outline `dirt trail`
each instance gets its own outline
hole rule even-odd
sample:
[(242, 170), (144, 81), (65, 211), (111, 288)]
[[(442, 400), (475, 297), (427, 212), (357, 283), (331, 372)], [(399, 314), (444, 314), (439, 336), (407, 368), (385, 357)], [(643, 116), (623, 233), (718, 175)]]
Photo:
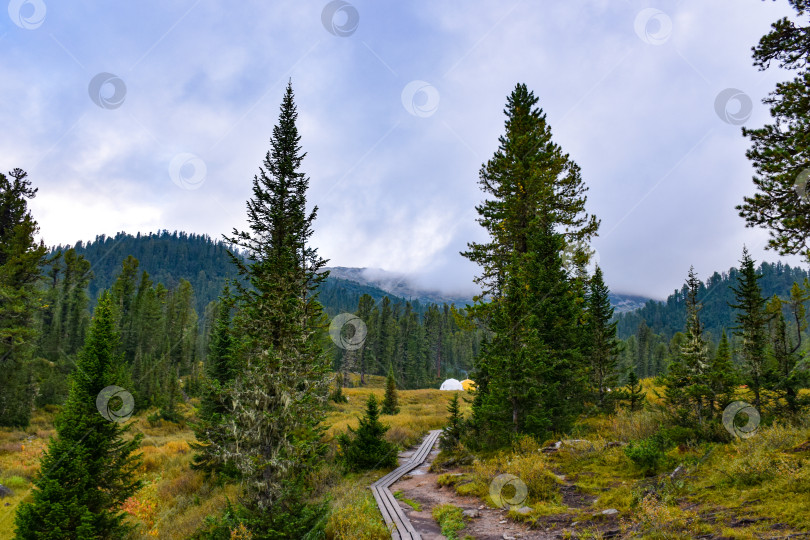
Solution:
[[(437, 444), (424, 463), (390, 487), (391, 492), (402, 491), (403, 496), (421, 504), (421, 511), (417, 512), (410, 506), (400, 501), (400, 505), (413, 526), (422, 536), (424, 540), (445, 539), (432, 516), (432, 509), (437, 505), (449, 503), (466, 510), (476, 510), (480, 516), (468, 520), (466, 528), (460, 532), (460, 538), (469, 535), (476, 539), (491, 540), (510, 538), (533, 539), (549, 539), (558, 538), (559, 530), (551, 532), (529, 530), (528, 526), (506, 519), (506, 511), (483, 506), (481, 500), (475, 497), (464, 497), (456, 494), (453, 487), (442, 487), (437, 484), (437, 474), (427, 471), (439, 452)], [(409, 458), (413, 451), (409, 451), (400, 455), (401, 460)]]

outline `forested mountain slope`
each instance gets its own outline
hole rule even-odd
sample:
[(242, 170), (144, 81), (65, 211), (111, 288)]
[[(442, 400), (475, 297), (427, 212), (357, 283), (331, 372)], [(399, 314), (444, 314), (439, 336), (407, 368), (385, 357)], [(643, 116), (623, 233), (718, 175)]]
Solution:
[[(229, 258), (228, 246), (207, 236), (178, 232), (170, 233), (166, 230), (156, 233), (131, 235), (122, 232), (113, 237), (102, 235), (90, 242), (79, 241), (74, 247), (78, 255), (83, 255), (91, 264), (93, 276), (88, 288), (91, 303), (95, 303), (100, 292), (111, 287), (121, 270), (122, 261), (131, 255), (139, 260), (139, 270), (146, 271), (153, 282), (162, 284), (168, 288), (173, 288), (183, 279), (189, 281), (194, 291), (196, 312), (203, 314), (206, 304), (217, 299), (227, 279), (234, 279), (237, 273)], [(360, 296), (367, 294), (379, 302), (384, 296), (397, 297), (377, 287), (331, 276), (320, 288), (320, 300), (329, 316), (344, 311), (356, 311)], [(427, 307), (414, 302), (414, 310), (421, 314)], [(54, 250), (65, 249), (72, 246), (57, 246)]]
[[(655, 334), (660, 334), (667, 340), (684, 329), (686, 309), (685, 304), (686, 285), (677, 290), (663, 302), (650, 300), (640, 309), (618, 315), (618, 333), (621, 340), (637, 333), (639, 326), (643, 321)], [(733, 267), (722, 273), (715, 272), (706, 281), (701, 283), (698, 298), (702, 305), (701, 320), (710, 334), (714, 342), (718, 341), (724, 329), (729, 330), (734, 326), (735, 311), (730, 305), (735, 303), (732, 287), (737, 287), (739, 270)], [(763, 296), (767, 298), (777, 295), (786, 299), (794, 282), (802, 283), (808, 276), (808, 272), (801, 268), (778, 263), (774, 264), (763, 262), (757, 271), (763, 276), (759, 281)]]
[[(52, 251), (74, 247), (78, 255), (83, 255), (91, 264), (93, 277), (87, 290), (93, 305), (101, 291), (110, 287), (121, 270), (121, 263), (130, 254), (140, 262), (139, 269), (148, 272), (152, 281), (173, 289), (182, 278), (189, 281), (194, 291), (196, 311), (201, 315), (208, 303), (217, 299), (227, 279), (236, 278), (236, 272), (229, 259), (227, 244), (214, 240), (206, 235), (164, 230), (156, 233), (133, 235), (121, 232), (113, 236), (100, 235), (88, 242), (79, 241), (73, 246), (56, 246)], [(445, 294), (440, 291), (424, 290), (411, 283), (406, 276), (377, 269), (342, 267), (330, 267), (330, 277), (320, 288), (320, 300), (329, 315), (356, 311), (359, 299), (365, 293), (378, 302), (387, 295), (393, 300), (410, 301), (415, 312), (423, 315), (429, 304), (454, 303), (460, 307), (472, 302), (471, 298), (458, 294)], [(643, 296), (611, 293), (610, 300), (618, 314), (644, 306), (649, 299)]]

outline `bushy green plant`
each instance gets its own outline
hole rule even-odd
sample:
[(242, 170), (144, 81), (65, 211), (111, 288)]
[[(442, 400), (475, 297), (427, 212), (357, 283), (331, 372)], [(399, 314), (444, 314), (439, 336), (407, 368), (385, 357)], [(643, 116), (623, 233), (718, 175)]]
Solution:
[(653, 474), (665, 456), (664, 452), (666, 440), (660, 432), (650, 437), (629, 443), (625, 448), (624, 451), (628, 458), (637, 466), (643, 470), (646, 475)]
[(461, 508), (455, 506), (450, 504), (443, 504), (433, 508), (432, 515), (441, 528), (442, 533), (448, 540), (455, 540), (458, 538), (457, 533), (464, 528), (463, 512)]
[(674, 444), (684, 444), (690, 441), (695, 441), (700, 440), (700, 434), (694, 429), (681, 426), (671, 426), (666, 428), (661, 429), (660, 434), (663, 438)]
[(338, 373), (335, 381), (335, 385), (330, 394), (330, 400), (336, 403), (344, 403), (348, 402), (348, 398), (346, 396), (343, 392), (344, 377), (342, 373)]
[(351, 470), (367, 470), (397, 466), (397, 447), (385, 440), (385, 434), (390, 427), (379, 422), (380, 412), (376, 396), (371, 394), (366, 403), (366, 413), (359, 421), (359, 427), (355, 430), (349, 427), (349, 433), (343, 433), (338, 438), (343, 461), (346, 467)]
[(456, 392), (448, 405), (447, 409), (449, 413), (448, 423), (443, 429), (439, 442), (441, 450), (447, 452), (454, 452), (458, 450), (461, 444), (461, 440), (463, 428), (463, 418), (460, 409), (458, 392)]
[(241, 537), (234, 534), (240, 532), (247, 533), (252, 540), (277, 540), (289, 538), (297, 538), (303, 540), (315, 540), (323, 537), (328, 514), (328, 502), (306, 502), (296, 501), (289, 505), (280, 506), (272, 511), (266, 512), (249, 509), (242, 505), (228, 503), (222, 515), (214, 517), (210, 516), (206, 519), (203, 526), (194, 536), (194, 540), (230, 540)]
[(646, 394), (634, 370), (630, 370), (628, 376), (626, 387), (621, 391), (620, 397), (628, 402), (630, 411), (634, 411), (641, 407), (646, 400)]
[(389, 368), (389, 371), (386, 382), (386, 390), (382, 406), (382, 414), (389, 415), (394, 415), (399, 412), (397, 388), (395, 379), (393, 374), (393, 370)]

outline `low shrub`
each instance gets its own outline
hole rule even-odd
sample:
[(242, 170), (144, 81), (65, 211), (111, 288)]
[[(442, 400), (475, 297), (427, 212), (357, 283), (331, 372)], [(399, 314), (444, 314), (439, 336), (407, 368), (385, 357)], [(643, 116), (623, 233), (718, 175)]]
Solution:
[(28, 481), (20, 476), (13, 475), (15, 476), (0, 477), (0, 485), (13, 489), (21, 489), (27, 487), (29, 483)]
[(665, 439), (661, 432), (646, 438), (629, 443), (624, 449), (626, 456), (647, 475), (655, 474), (654, 473), (665, 457)]
[(338, 438), (342, 461), (348, 470), (365, 470), (394, 467), (397, 463), (397, 447), (385, 439), (385, 433), (389, 428), (379, 421), (380, 412), (376, 397), (372, 393), (367, 400), (366, 415), (360, 419), (360, 424), (356, 431), (349, 427), (349, 433), (341, 434)]
[(450, 504), (442, 504), (433, 508), (432, 515), (441, 528), (442, 534), (449, 540), (458, 540), (457, 533), (464, 528), (463, 512), (461, 508), (455, 506)]

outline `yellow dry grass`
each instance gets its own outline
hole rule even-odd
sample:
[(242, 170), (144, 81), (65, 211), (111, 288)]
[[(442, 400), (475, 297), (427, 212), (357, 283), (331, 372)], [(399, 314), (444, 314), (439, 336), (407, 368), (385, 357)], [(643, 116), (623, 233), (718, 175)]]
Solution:
[[(195, 439), (188, 427), (167, 423), (151, 427), (144, 413), (134, 418), (131, 424), (131, 434), (142, 433), (144, 437), (140, 451), (144, 457), (140, 472), (145, 486), (124, 504), (124, 509), (129, 515), (129, 520), (138, 525), (137, 538), (185, 539), (191, 536), (202, 524), (206, 516), (217, 514), (225, 505), (227, 497), (234, 501), (239, 489), (235, 485), (215, 486), (206, 481), (201, 473), (191, 470), (190, 465), (193, 454), (188, 443)], [(19, 503), (29, 498), (32, 486), (31, 481), (39, 468), (38, 460), (47, 445), (48, 439), (53, 433), (53, 413), (38, 413), (28, 430), (0, 430), (0, 484), (14, 477), (15, 495), (0, 501), (0, 540), (10, 539), (13, 535), (14, 514)], [(183, 406), (185, 416), (193, 412), (189, 406)]]
[[(137, 538), (183, 539), (191, 536), (202, 524), (206, 517), (216, 515), (224, 508), (227, 499), (236, 501), (239, 491), (238, 485), (216, 486), (207, 481), (202, 474), (190, 468), (193, 452), (189, 444), (195, 440), (189, 426), (160, 421), (154, 424), (146, 420), (150, 410), (133, 417), (129, 436), (142, 433), (140, 476), (146, 485), (124, 505), (130, 521), (138, 526)], [(12, 488), (15, 495), (0, 500), (0, 540), (12, 539), (14, 516), (17, 506), (29, 497), (32, 486), (31, 482), (39, 468), (39, 459), (54, 431), (53, 420), (55, 410), (37, 412), (28, 430), (0, 429), (0, 482)], [(373, 500), (364, 487), (382, 472), (376, 472), (369, 475), (343, 479), (325, 478), (323, 482), (335, 484), (328, 491), (334, 499), (335, 518), (330, 521), (330, 538), (378, 538), (385, 529)], [(391, 426), (386, 437), (406, 448), (417, 442), (428, 430), (443, 427), (447, 416), (447, 404), (454, 393), (435, 390), (410, 390), (399, 392), (401, 413), (394, 416), (383, 416), (382, 421)], [(349, 403), (331, 406), (324, 420), (330, 439), (350, 427), (357, 427), (357, 418), (363, 414), (367, 397), (373, 392), (381, 399), (384, 393), (385, 378), (381, 377), (366, 377), (370, 387), (346, 389)], [(182, 415), (190, 417), (193, 413), (193, 402), (181, 406)], [(465, 410), (469, 408), (469, 404), (462, 403)]]
[[(645, 480), (619, 447), (607, 445), (608, 441), (635, 441), (657, 431), (664, 418), (647, 408), (633, 413), (621, 410), (614, 415), (584, 419), (576, 429), (592, 443), (586, 447), (566, 448), (553, 457), (546, 457), (531, 440), (524, 440), (511, 452), (495, 454), (472, 465), (466, 479), (476, 480), (457, 487), (467, 494), (487, 497), (492, 477), (505, 472), (526, 479), (533, 520), (565, 510), (557, 493), (558, 483), (552, 472), (558, 470), (575, 479), (581, 490), (599, 497), (599, 502), (583, 512), (597, 512), (607, 508), (618, 508), (628, 526), (640, 527), (652, 539), (655, 529), (674, 538), (709, 532), (736, 537), (755, 537), (776, 521), (798, 531), (810, 529), (806, 500), (810, 494), (809, 453), (789, 451), (810, 438), (810, 427), (765, 426), (753, 439), (716, 447), (709, 459), (693, 471), (687, 480), (658, 497), (646, 498), (639, 486)], [(191, 468), (193, 434), (188, 426), (164, 422), (150, 423), (145, 412), (132, 419), (132, 434), (143, 433), (141, 477), (145, 487), (125, 504), (131, 522), (139, 525), (135, 538), (181, 539), (190, 537), (207, 516), (218, 515), (228, 500), (235, 501), (240, 488), (235, 485), (215, 486)], [(15, 508), (30, 495), (31, 482), (38, 468), (38, 460), (53, 432), (53, 410), (38, 412), (27, 430), (0, 429), (0, 482), (12, 488), (16, 495), (0, 500), (0, 540), (11, 539)], [(332, 500), (332, 513), (326, 526), (329, 539), (387, 538), (382, 519), (366, 486), (386, 471), (344, 476), (330, 468), (318, 480)], [(400, 390), (400, 414), (380, 417), (390, 427), (386, 438), (405, 447), (415, 444), (428, 430), (441, 428), (447, 420), (447, 406), (454, 393), (431, 390)], [(371, 392), (383, 399), (384, 377), (368, 377), (368, 387), (346, 389), (348, 404), (331, 404), (324, 419), (329, 440), (356, 425)], [(682, 511), (678, 505), (684, 499), (699, 505), (695, 511), (733, 506), (732, 517), (767, 516), (770, 520), (750, 527), (730, 527), (731, 517), (709, 526), (695, 524), (693, 513)], [(461, 391), (463, 412), (469, 416), (471, 394)], [(651, 379), (642, 382), (652, 402), (656, 388)], [(186, 418), (192, 416), (194, 400), (180, 409)], [(704, 447), (682, 456), (703, 455)]]
[[(448, 416), (447, 407), (455, 392), (443, 391), (431, 389), (403, 390), (398, 392), (400, 410), (399, 414), (391, 416), (385, 415), (381, 416), (381, 421), (391, 427), (386, 435), (387, 439), (404, 447), (408, 447), (418, 442), (425, 433), (434, 429), (439, 429), (445, 425)], [(343, 404), (333, 404), (324, 421), (328, 427), (327, 436), (334, 437), (350, 428), (358, 427), (358, 417), (362, 416), (365, 410), (365, 404), (370, 394), (374, 393), (380, 401), (384, 395), (384, 390), (375, 388), (348, 388), (344, 392), (350, 401)], [(470, 404), (461, 398), (461, 410), (467, 415)], [(467, 392), (459, 392), (462, 398), (471, 399), (471, 394)]]

